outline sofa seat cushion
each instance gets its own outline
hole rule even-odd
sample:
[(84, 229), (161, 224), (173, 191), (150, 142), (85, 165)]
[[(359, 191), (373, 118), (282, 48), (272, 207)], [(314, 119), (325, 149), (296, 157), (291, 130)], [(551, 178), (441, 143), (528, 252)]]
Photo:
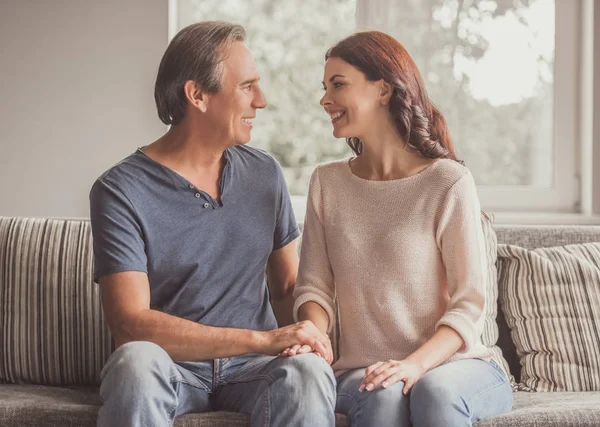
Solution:
[(515, 392), (513, 410), (509, 413), (491, 418), (475, 424), (476, 427), (575, 427), (595, 427), (600, 426), (600, 392)]
[[(5, 427), (96, 427), (96, 420), (100, 402), (98, 394), (98, 388), (78, 386), (62, 387), (26, 385), (0, 384), (0, 426)], [(174, 423), (174, 427), (249, 427), (249, 417), (244, 414), (225, 412), (213, 412), (202, 414), (190, 414), (178, 417)], [(336, 427), (347, 427), (346, 417), (337, 414)]]
[[(8, 427), (95, 427), (97, 414), (100, 404), (97, 387), (59, 387), (24, 385), (0, 385), (0, 426)], [(581, 392), (577, 393), (557, 392), (540, 393), (517, 392), (514, 396), (513, 412), (475, 423), (474, 427), (567, 427), (572, 426), (585, 427), (600, 426), (600, 392)], [(176, 418), (175, 427), (249, 427), (249, 419), (246, 415), (226, 412), (216, 412), (203, 414), (190, 414)], [(347, 427), (346, 418), (337, 414), (336, 427)]]

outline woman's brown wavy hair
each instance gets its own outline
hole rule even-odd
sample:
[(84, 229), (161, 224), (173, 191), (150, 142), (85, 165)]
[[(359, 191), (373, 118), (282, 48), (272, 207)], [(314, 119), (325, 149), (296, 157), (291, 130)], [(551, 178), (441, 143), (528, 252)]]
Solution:
[[(445, 119), (429, 98), (421, 75), (414, 61), (404, 47), (392, 37), (379, 31), (363, 31), (354, 34), (342, 40), (326, 52), (325, 60), (334, 57), (340, 58), (362, 72), (370, 82), (382, 79), (393, 87), (393, 93), (389, 105), (392, 116), (399, 133), (408, 146), (418, 151), (426, 158), (448, 158), (458, 161)], [(356, 155), (362, 154), (362, 142), (356, 137), (345, 139)]]

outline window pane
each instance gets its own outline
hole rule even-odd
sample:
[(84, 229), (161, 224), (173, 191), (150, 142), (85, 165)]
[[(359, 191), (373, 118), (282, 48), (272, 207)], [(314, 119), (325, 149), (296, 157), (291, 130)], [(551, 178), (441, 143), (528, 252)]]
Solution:
[(468, 1), (446, 0), (398, 0), (390, 2), (401, 6), (390, 8), (385, 29), (404, 45), (414, 58), (424, 77), (430, 97), (446, 117), (458, 154), (472, 171), (478, 185), (525, 185), (537, 188), (551, 188), (553, 176), (553, 99), (555, 11), (554, 0), (480, 0)]
[[(459, 155), (472, 171), (479, 185), (525, 185), (537, 188), (551, 188), (553, 179), (554, 15), (554, 0), (390, 0), (384, 14), (379, 10), (371, 16), (381, 16), (368, 27), (383, 29), (402, 42), (414, 58), (424, 77), (432, 100), (438, 105), (446, 118)], [(349, 156), (351, 152), (343, 140), (334, 139), (329, 119), (318, 103), (322, 93), (321, 84), (325, 51), (337, 41), (354, 31), (356, 0), (308, 0), (289, 2), (270, 0), (178, 0), (178, 28), (197, 21), (221, 19), (242, 24), (248, 32), (247, 43), (255, 56), (261, 76), (261, 84), (269, 104), (267, 109), (258, 113), (251, 143), (272, 153), (283, 166), (291, 195), (306, 195), (310, 174), (317, 163)], [(370, 5), (381, 8), (381, 2), (365, 1), (367, 10)]]
[(261, 78), (260, 84), (266, 96), (268, 107), (257, 113), (250, 144), (265, 149), (275, 156), (282, 166), (292, 195), (306, 195), (310, 176), (317, 163), (350, 156), (351, 152), (345, 141), (336, 139), (332, 135), (332, 127), (328, 116), (318, 103), (323, 93), (322, 87), (324, 56), (327, 49), (340, 39), (351, 33), (355, 27), (355, 0), (308, 0), (284, 2), (273, 0), (179, 0), (178, 5), (178, 29), (201, 20), (222, 20), (242, 24), (247, 32), (247, 43), (255, 58)]

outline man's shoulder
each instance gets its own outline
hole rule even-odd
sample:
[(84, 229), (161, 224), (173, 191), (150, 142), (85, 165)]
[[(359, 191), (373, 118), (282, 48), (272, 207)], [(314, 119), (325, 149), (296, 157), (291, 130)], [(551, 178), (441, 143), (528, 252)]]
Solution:
[(236, 157), (248, 161), (261, 162), (265, 164), (278, 164), (275, 158), (265, 150), (247, 145), (237, 145), (228, 149), (229, 154), (233, 157)]
[(126, 192), (129, 187), (136, 185), (136, 181), (146, 174), (147, 168), (144, 163), (143, 155), (136, 151), (121, 160), (106, 170), (97, 178), (92, 187), (91, 193), (94, 193), (94, 190), (100, 187), (110, 187), (114, 189), (117, 189), (122, 192)]
[(109, 168), (98, 177), (97, 181), (119, 181), (128, 178), (133, 174), (137, 174), (139, 170), (144, 168), (142, 157), (138, 151), (132, 153)]
[(229, 148), (228, 151), (229, 158), (234, 164), (234, 168), (242, 166), (245, 171), (244, 175), (245, 177), (257, 175), (263, 178), (279, 176), (281, 168), (279, 162), (270, 154), (266, 151), (262, 149), (245, 145), (240, 145)]

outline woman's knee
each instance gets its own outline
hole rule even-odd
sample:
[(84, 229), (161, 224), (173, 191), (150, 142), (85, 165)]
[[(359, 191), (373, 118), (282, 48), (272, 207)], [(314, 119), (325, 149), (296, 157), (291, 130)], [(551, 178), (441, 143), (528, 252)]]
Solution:
[(461, 398), (453, 388), (451, 384), (447, 384), (437, 380), (433, 377), (428, 378), (424, 377), (415, 384), (410, 392), (411, 398), (411, 407), (414, 405), (421, 405), (425, 403), (438, 406), (451, 405), (455, 403), (454, 401)]
[(337, 403), (337, 407), (339, 411), (348, 415), (354, 424), (361, 426), (380, 425), (408, 426), (410, 417), (408, 402), (408, 397), (403, 394), (402, 390), (404, 386), (404, 382), (399, 382), (386, 389), (379, 387), (371, 391), (366, 391), (360, 392), (357, 385), (356, 390), (346, 390), (342, 393), (338, 392)]

